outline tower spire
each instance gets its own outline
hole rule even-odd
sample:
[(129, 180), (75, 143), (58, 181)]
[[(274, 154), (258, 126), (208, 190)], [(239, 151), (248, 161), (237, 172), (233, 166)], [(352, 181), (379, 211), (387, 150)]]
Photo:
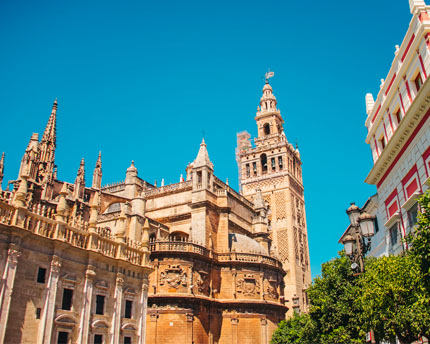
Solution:
[(58, 103), (56, 98), (53, 104), (51, 114), (47, 124), (41, 140), (41, 143), (46, 142), (53, 143), (55, 149), (56, 141), (56, 116)]
[(213, 169), (213, 164), (210, 160), (207, 150), (207, 146), (203, 137), (198, 154), (194, 162), (193, 161), (193, 166), (194, 168), (203, 166), (207, 166)]
[(0, 161), (0, 192), (2, 189), (2, 183), (4, 175), (4, 164), (5, 154), (3, 151)]
[(56, 133), (56, 123), (57, 103), (57, 99), (55, 99), (52, 108), (51, 114), (45, 129), (41, 140), (39, 144), (39, 156), (38, 179), (44, 184), (53, 179), (53, 175), (55, 164)]
[(93, 173), (92, 188), (96, 189), (100, 189), (101, 187), (102, 171), (101, 152), (100, 150), (99, 152), (98, 159), (97, 159), (95, 168)]

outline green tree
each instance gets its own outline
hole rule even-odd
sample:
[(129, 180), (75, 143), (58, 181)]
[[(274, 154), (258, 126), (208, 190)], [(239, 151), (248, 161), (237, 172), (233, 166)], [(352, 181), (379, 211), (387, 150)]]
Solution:
[(362, 308), (361, 316), (366, 329), (374, 329), (376, 337), (380, 339), (392, 340), (396, 335), (401, 343), (411, 343), (427, 333), (430, 322), (429, 310), (430, 306), (430, 299), (426, 290), (422, 272), (418, 263), (409, 255), (395, 256), (383, 257), (366, 262), (366, 272), (360, 276), (361, 294), (357, 300), (358, 307)]
[(430, 294), (430, 189), (425, 192), (419, 200), (421, 211), (418, 216), (418, 222), (413, 231), (407, 238), (410, 248), (408, 252), (417, 263), (419, 264), (426, 287)]
[(309, 313), (311, 318), (315, 323), (316, 332), (320, 336), (314, 342), (322, 343), (349, 344), (365, 342), (365, 332), (361, 324), (360, 314), (362, 310), (359, 308), (362, 304), (355, 302), (360, 292), (358, 280), (351, 268), (351, 260), (341, 251), (340, 256), (322, 265), (322, 275), (314, 279), (313, 284), (308, 291), (309, 298), (311, 304)]
[(281, 321), (278, 326), (278, 329), (272, 334), (271, 344), (280, 344), (291, 343), (306, 344), (315, 343), (316, 334), (315, 331), (315, 325), (311, 318), (310, 318), (309, 314), (294, 314), (294, 316), (286, 320)]
[(365, 343), (365, 333), (360, 323), (360, 316), (361, 310), (356, 307), (360, 305), (354, 302), (359, 292), (357, 277), (353, 275), (349, 258), (345, 256), (343, 252), (340, 252), (340, 256), (322, 265), (322, 272), (321, 276), (314, 279), (313, 284), (308, 290), (308, 294), (310, 301), (310, 307), (309, 314), (296, 315), (289, 319), (281, 322), (278, 329), (274, 332), (271, 343), (274, 344), (284, 344), (295, 343), (306, 344), (310, 343), (331, 344), (344, 344)]

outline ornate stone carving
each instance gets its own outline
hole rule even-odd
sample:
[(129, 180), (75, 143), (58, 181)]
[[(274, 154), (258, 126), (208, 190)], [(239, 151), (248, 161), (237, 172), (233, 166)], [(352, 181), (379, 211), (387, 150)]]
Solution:
[(8, 261), (13, 264), (16, 265), (18, 262), (18, 258), (21, 256), (21, 252), (18, 250), (14, 248), (9, 248), (8, 253)]
[(259, 294), (260, 294), (260, 284), (258, 280), (251, 274), (245, 274), (243, 277), (238, 279), (236, 283), (236, 286), (237, 292), (241, 293), (245, 296), (253, 296)]
[(87, 268), (87, 269), (85, 273), (87, 278), (94, 278), (96, 276), (96, 272), (95, 271), (94, 266), (90, 265)]
[(273, 299), (277, 299), (278, 298), (277, 285), (277, 280), (273, 279), (268, 279), (267, 282), (266, 293), (269, 297)]
[(176, 288), (177, 288), (181, 285), (183, 286), (187, 286), (187, 273), (181, 268), (179, 264), (175, 265), (167, 265), (169, 266), (165, 270), (160, 273), (160, 285), (164, 285), (166, 284), (171, 287)]
[(116, 278), (116, 283), (118, 286), (122, 286), (124, 283), (124, 279), (122, 275), (123, 274), (118, 274)]
[(61, 258), (57, 256), (53, 256), (51, 263), (51, 272), (57, 274), (59, 273), (62, 265), (61, 262)]
[(193, 275), (194, 284), (196, 285), (198, 292), (202, 293), (206, 292), (209, 285), (209, 274), (205, 271), (194, 271), (194, 277)]

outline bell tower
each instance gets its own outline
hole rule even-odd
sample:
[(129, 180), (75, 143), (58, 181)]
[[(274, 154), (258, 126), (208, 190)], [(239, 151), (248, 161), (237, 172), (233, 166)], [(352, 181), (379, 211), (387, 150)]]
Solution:
[(274, 74), (266, 74), (266, 81), (255, 118), (259, 135), (254, 140), (254, 146), (250, 140), (250, 135), (246, 133), (239, 133), (236, 154), (239, 170), (240, 187), (242, 194), (252, 202), (256, 202), (262, 197), (268, 207), (269, 215), (269, 232), (272, 239), (272, 251), (279, 256), (287, 273), (284, 280), (286, 304), (289, 308), (289, 315), (293, 312), (306, 312), (308, 308), (306, 290), (311, 284), (310, 266), (305, 211), (304, 194), (301, 169), (302, 164), (298, 147), (294, 148), (288, 141), (284, 132), (284, 122), (271, 86), (268, 79)]

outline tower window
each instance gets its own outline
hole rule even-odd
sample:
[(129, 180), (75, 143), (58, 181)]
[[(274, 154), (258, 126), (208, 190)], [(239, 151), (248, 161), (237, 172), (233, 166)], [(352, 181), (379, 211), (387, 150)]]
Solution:
[(255, 177), (257, 174), (257, 166), (256, 162), (253, 162), (253, 173)]
[(58, 336), (57, 343), (60, 344), (67, 344), (68, 342), (68, 332), (64, 332), (60, 331), (58, 334)]
[(267, 171), (267, 158), (266, 154), (263, 153), (260, 157), (262, 169), (262, 173), (266, 173)]
[(132, 342), (131, 341), (131, 337), (124, 337), (124, 344), (131, 344)]
[(202, 183), (202, 173), (203, 172), (199, 171), (197, 173), (197, 183), (200, 184)]
[(414, 81), (417, 91), (418, 92), (422, 86), (423, 84), (421, 76), (421, 75), (418, 71), (418, 73)]
[(125, 311), (124, 318), (128, 318), (128, 319), (132, 318), (132, 308), (133, 302), (130, 300), (126, 300), (125, 307)]
[(270, 125), (271, 124), (268, 123), (264, 124), (263, 129), (264, 129), (264, 133), (265, 135), (269, 135), (270, 133)]
[(272, 171), (276, 171), (276, 162), (275, 158), (271, 158), (271, 165)]
[(94, 337), (94, 344), (102, 344), (103, 342), (103, 335), (97, 334), (95, 334)]
[(44, 285), (46, 278), (46, 268), (39, 267), (38, 270), (37, 279), (37, 283), (43, 283)]
[(96, 314), (102, 315), (104, 314), (104, 310), (105, 296), (103, 295), (96, 295)]
[(250, 165), (248, 164), (246, 164), (246, 176), (249, 177), (250, 177)]
[(73, 293), (73, 289), (70, 289), (64, 288), (63, 292), (62, 307), (63, 310), (71, 310), (72, 305)]
[(278, 157), (278, 161), (279, 169), (282, 170), (283, 168), (283, 160), (281, 156)]

